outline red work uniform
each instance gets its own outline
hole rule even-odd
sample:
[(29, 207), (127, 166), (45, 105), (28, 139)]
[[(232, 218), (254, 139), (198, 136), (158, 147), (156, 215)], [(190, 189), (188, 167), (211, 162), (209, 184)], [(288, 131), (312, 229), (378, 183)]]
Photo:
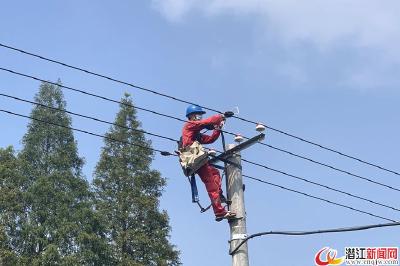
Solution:
[[(217, 140), (220, 135), (220, 130), (214, 130), (211, 136), (201, 134), (200, 131), (210, 125), (219, 126), (223, 120), (223, 115), (215, 115), (204, 120), (194, 121), (190, 121), (186, 122), (183, 128), (182, 133), (182, 146), (185, 147), (190, 146), (193, 142), (197, 140), (202, 144), (207, 144), (212, 143)], [(197, 172), (205, 186), (211, 201), (211, 202), (215, 215), (223, 215), (227, 212), (221, 204), (220, 193), (222, 193), (221, 184), (221, 179), (219, 171), (208, 163), (205, 163)]]

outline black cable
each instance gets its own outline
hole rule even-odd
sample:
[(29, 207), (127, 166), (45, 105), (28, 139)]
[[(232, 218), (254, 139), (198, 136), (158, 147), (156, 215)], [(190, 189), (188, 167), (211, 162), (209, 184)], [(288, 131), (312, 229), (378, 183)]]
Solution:
[[(106, 97), (79, 89), (57, 83), (39, 78), (34, 76), (22, 73), (12, 70), (6, 68), (0, 67), (0, 70), (4, 71), (20, 76), (38, 81), (43, 82), (57, 86), (76, 92), (107, 101), (120, 104), (131, 107), (160, 116), (176, 120), (184, 123), (188, 122), (190, 123), (191, 122), (174, 116), (173, 116), (162, 113), (149, 109), (135, 105), (128, 104), (123, 102)], [(223, 131), (226, 133), (231, 135), (236, 136), (236, 134), (232, 132), (227, 131)]]
[[(271, 170), (303, 181), (309, 183), (343, 194), (377, 205), (397, 211), (400, 211), (400, 209), (393, 207), (377, 202), (340, 190), (308, 180), (307, 179), (288, 174), (278, 170), (271, 168), (267, 166), (252, 162), (243, 158), (243, 161), (255, 165), (260, 166), (269, 170)], [(96, 118), (84, 115), (79, 114), (65, 110), (62, 110), (70, 114), (81, 117), (104, 123), (122, 127), (124, 128), (133, 129), (122, 126)], [(51, 107), (34, 102), (16, 97), (0, 93), (1, 96), (12, 98), (21, 101), (37, 105), (55, 110), (60, 110), (56, 108)], [(136, 130), (143, 133), (169, 140), (176, 142), (178, 140), (171, 138), (152, 133), (141, 130)], [(360, 177), (374, 183), (378, 183), (376, 181)], [(224, 144), (224, 139), (222, 135), (223, 142)], [(352, 175), (354, 174), (348, 173)], [(389, 187), (391, 186), (386, 186)], [(225, 151), (225, 147), (224, 148)]]
[[(42, 104), (6, 94), (0, 93), (0, 97), (1, 96), (28, 103), (32, 104), (53, 110), (58, 111), (64, 112), (69, 114), (93, 120), (99, 122), (116, 126), (121, 128), (130, 129), (135, 131), (165, 139), (176, 142), (177, 140), (172, 138), (153, 133), (148, 132), (143, 130), (136, 129), (122, 125), (118, 125), (118, 124), (92, 117), (76, 113), (63, 109), (53, 107)], [(400, 211), (399, 209), (380, 203), (340, 190), (308, 180), (307, 179), (288, 174), (281, 171), (270, 168), (264, 165), (262, 165), (249, 161), (245, 159), (242, 159), (243, 161), (263, 167), (289, 176), (318, 186), (326, 188), (330, 190), (350, 196), (359, 199), (366, 201), (370, 203), (391, 209), (396, 211)], [(222, 143), (225, 151), (225, 142), (223, 132), (221, 135), (222, 139)], [(226, 174), (226, 162), (225, 164), (225, 176)], [(227, 199), (229, 202), (229, 198), (227, 195)]]
[(32, 104), (46, 108), (58, 111), (60, 111), (76, 116), (81, 117), (99, 122), (106, 124), (113, 125), (118, 127), (143, 133), (149, 135), (168, 140), (176, 142), (179, 140), (175, 139), (157, 134), (146, 131), (140, 129), (136, 129), (134, 128), (121, 125), (107, 121), (93, 117), (73, 112), (63, 109), (53, 107), (42, 104), (28, 100), (13, 96), (1, 93), (0, 92), (0, 96), (1, 96), (28, 103)]
[[(180, 102), (187, 104), (191, 104), (196, 105), (195, 103), (178, 98), (146, 88), (130, 83), (120, 80), (101, 74), (96, 73), (89, 70), (67, 64), (53, 59), (48, 58), (32, 53), (13, 47), (3, 44), (0, 43), (0, 46), (9, 49), (28, 55), (44, 60), (50, 62), (61, 65), (65, 67), (80, 71), (94, 76), (102, 78), (121, 84), (125, 85), (144, 91), (152, 93), (156, 95), (171, 99)], [(203, 106), (197, 105), (207, 110), (223, 114), (223, 112), (210, 108)]]
[(20, 114), (9, 111), (8, 110), (0, 109), (0, 113), (1, 112), (9, 114), (16, 116), (27, 118), (33, 120), (46, 124), (52, 125), (64, 128), (83, 133), (94, 136), (106, 139), (124, 144), (135, 146), (145, 149), (151, 150), (152, 151), (157, 152), (164, 156), (178, 156), (178, 155), (165, 151), (148, 147), (142, 145), (115, 139), (107, 136), (98, 134), (84, 130), (71, 127), (65, 126), (55, 123), (52, 122), (39, 119), (33, 117)]
[(144, 111), (168, 118), (177, 120), (182, 122), (186, 122), (186, 120), (182, 119), (172, 116), (161, 113), (145, 108), (135, 105), (128, 104), (123, 102), (106, 97), (79, 89), (78, 89), (60, 84), (42, 79), (37, 77), (25, 74), (8, 69), (0, 67), (0, 70), (4, 71), (20, 76), (32, 79), (38, 81), (43, 82), (57, 86), (76, 92), (107, 101), (131, 107), (135, 107), (136, 109)]
[[(74, 88), (53, 82), (42, 79), (37, 77), (22, 73), (18, 72), (5, 68), (0, 67), (0, 70), (4, 71), (20, 76), (42, 82), (45, 82), (54, 85), (59, 86), (66, 89), (93, 97), (101, 99), (107, 101), (120, 104), (131, 107), (157, 115), (176, 120), (182, 122), (188, 122), (188, 121), (169, 115), (168, 115), (149, 109), (135, 105), (128, 104), (123, 102), (85, 91), (83, 90)], [(374, 184), (383, 186), (390, 189), (399, 190), (390, 186), (356, 174), (351, 173), (345, 170), (340, 169), (324, 163), (318, 162), (312, 159), (290, 152), (280, 148), (275, 147), (271, 145), (259, 142), (261, 144), (268, 147), (285, 153), (308, 161), (329, 168), (349, 175), (369, 182)], [(227, 131), (221, 131), (223, 132), (232, 135), (236, 136), (237, 134)], [(248, 137), (244, 137), (245, 139), (249, 139)]]
[[(347, 195), (351, 197), (366, 201), (373, 204), (377, 205), (397, 211), (400, 211), (400, 210), (394, 207), (381, 203), (374, 201), (340, 190), (308, 180), (307, 179), (288, 174), (282, 171), (280, 171), (258, 163), (252, 162), (243, 158), (242, 159), (243, 161), (249, 163), (253, 165), (259, 166), (269, 170), (273, 171), (301, 180), (305, 182), (313, 184), (339, 193)], [(147, 109), (111, 99), (101, 96), (89, 93), (88, 92), (70, 87), (52, 82), (51, 82), (28, 75), (20, 73), (8, 69), (0, 68), (0, 69), (8, 72), (26, 77), (43, 82), (45, 82), (71, 90), (78, 92), (110, 101), (121, 104), (136, 108), (140, 110), (145, 110), (162, 116), (166, 116), (166, 115)], [(367, 178), (360, 177), (360, 178), (375, 184), (379, 185), (395, 190), (400, 191), (400, 190), (384, 184), (372, 180)], [(97, 121), (110, 124), (110, 122), (91, 117), (85, 116), (70, 112), (72, 114), (77, 115), (91, 119)], [(167, 139), (174, 141), (177, 140), (170, 138), (166, 137), (156, 134), (151, 133), (149, 134)], [(180, 120), (186, 122), (186, 121), (175, 117), (175, 119)], [(164, 155), (168, 155), (166, 152), (166, 154), (162, 153)], [(356, 175), (351, 174), (355, 177)], [(34, 102), (26, 101), (32, 103)]]
[[(347, 195), (351, 197), (366, 201), (373, 204), (387, 208), (397, 211), (400, 211), (400, 210), (394, 207), (368, 199), (343, 191), (315, 182), (307, 180), (307, 179), (292, 175), (269, 167), (258, 163), (252, 162), (243, 158), (242, 159), (243, 161), (249, 163), (253, 165), (259, 166), (267, 169), (273, 171), (295, 178), (311, 184), (312, 184), (343, 194)], [(65, 112), (78, 116), (83, 117), (104, 123), (115, 125), (116, 124), (95, 118), (75, 113), (68, 111)], [(47, 106), (39, 104), (31, 101), (25, 100), (19, 98), (4, 94), (0, 94), (0, 95), (33, 104), (37, 104), (45, 107)], [(155, 136), (173, 141), (178, 141), (174, 139), (149, 132), (141, 131), (141, 132)], [(384, 186), (390, 188), (394, 190), (399, 190), (384, 184), (361, 177), (361, 178), (373, 183)], [(56, 85), (78, 91), (86, 94), (86, 92), (55, 83), (51, 82), (51, 84)], [(133, 106), (123, 102), (118, 101), (118, 103), (124, 104), (129, 106)], [(44, 79), (39, 81), (46, 82)], [(98, 96), (101, 97), (103, 96)]]
[(355, 174), (345, 170), (343, 170), (331, 165), (317, 161), (313, 159), (297, 154), (294, 153), (268, 144), (260, 142), (260, 144), (279, 151), (290, 155), (295, 157), (303, 159), (313, 163), (316, 164), (329, 168), (338, 172), (344, 173), (351, 176), (376, 184), (381, 185), (381, 184), (369, 178), (361, 176), (362, 175)]
[(281, 235), (298, 236), (318, 234), (332, 233), (347, 232), (359, 231), (385, 227), (399, 226), (400, 224), (399, 222), (393, 222), (395, 223), (377, 224), (362, 226), (348, 227), (342, 228), (326, 229), (322, 230), (304, 231), (276, 231), (262, 232), (250, 235), (243, 239), (235, 248), (235, 249), (230, 252), (230, 255), (232, 255), (238, 251), (240, 247), (244, 244), (249, 240), (253, 238), (268, 235)]
[[(141, 90), (148, 92), (167, 98), (180, 102), (188, 104), (195, 104), (195, 103), (175, 97), (146, 88), (127, 82), (120, 80), (101, 74), (96, 73), (79, 67), (74, 66), (52, 59), (42, 56), (14, 47), (10, 46), (0, 43), (0, 46), (18, 52), (50, 62), (61, 65), (65, 67), (80, 71), (91, 75), (106, 79), (114, 82), (132, 87)], [(241, 117), (237, 116), (233, 116), (235, 118), (248, 123), (256, 125), (261, 124), (267, 128), (271, 130), (287, 136), (329, 151), (348, 158), (355, 160), (359, 162), (400, 176), (400, 173), (367, 161), (355, 157), (325, 146), (292, 134), (272, 127), (264, 124)], [(223, 114), (223, 112), (217, 110), (206, 106), (197, 105), (207, 110)]]
[[(1, 112), (13, 115), (26, 118), (37, 121), (43, 123), (69, 129), (75, 131), (98, 137), (125, 144), (136, 146), (154, 151), (159, 153), (164, 156), (177, 156), (177, 155), (167, 152), (133, 143), (119, 140), (113, 138), (83, 130), (71, 127), (61, 125), (48, 121), (46, 121), (28, 116), (16, 113), (6, 110), (0, 109), (0, 113)], [(397, 222), (396, 221), (380, 216), (367, 212), (345, 205), (337, 203), (302, 192), (301, 192), (278, 185), (256, 178), (246, 175), (242, 175), (245, 177), (267, 184), (277, 187), (300, 194), (329, 203), (335, 205), (342, 207), (358, 212), (370, 215), (371, 216), (393, 222)]]
[[(355, 160), (359, 162), (379, 169), (400, 176), (400, 173), (395, 171), (376, 164), (375, 163), (371, 163), (361, 159), (344, 153), (328, 147), (322, 145), (305, 139), (283, 131), (278, 129), (273, 128), (269, 126), (264, 125), (265, 127), (277, 132), (285, 135), (299, 140), (312, 145), (316, 146), (320, 148), (340, 155), (347, 158)], [(246, 119), (238, 118), (239, 119), (247, 122)], [(256, 124), (256, 121), (251, 123)]]
[[(400, 209), (381, 203), (359, 196), (338, 189), (316, 182), (307, 179), (302, 177), (287, 173), (283, 171), (272, 168), (265, 165), (253, 162), (242, 158), (242, 162), (243, 161), (247, 163), (261, 167), (271, 171), (279, 173), (283, 175), (291, 177), (305, 182), (311, 184), (328, 189), (329, 190), (334, 191), (339, 193), (371, 203), (377, 205), (397, 211), (400, 211)], [(394, 188), (380, 183), (378, 184), (389, 188), (393, 190), (400, 191), (399, 189), (395, 188)]]
[(257, 178), (247, 175), (242, 174), (242, 176), (265, 184), (283, 189), (289, 191), (299, 194), (315, 199), (331, 204), (355, 211), (361, 213), (388, 221), (393, 222), (399, 222), (394, 220), (377, 215), (361, 210), (357, 209), (353, 207), (338, 203), (322, 198), (303, 192), (292, 189), (279, 185), (270, 182)]
[[(2, 93), (0, 93), (0, 97), (1, 96), (28, 103), (54, 110), (65, 112), (72, 115), (80, 117), (103, 123), (116, 126), (122, 128), (129, 129), (138, 132), (164, 139), (169, 140), (175, 142), (175, 143), (179, 141), (180, 140), (176, 139), (154, 133), (139, 129), (135, 129), (131, 127), (128, 127), (111, 122), (103, 120), (98, 118), (85, 115), (77, 113), (63, 109), (53, 107), (42, 104), (28, 100), (17, 97)], [(124, 104), (125, 104), (132, 107), (137, 108), (137, 106), (132, 105), (122, 102), (119, 103)], [(211, 149), (219, 153), (223, 152), (216, 149)], [(51, 83), (49, 84), (57, 85), (62, 87), (62, 85), (55, 83)]]

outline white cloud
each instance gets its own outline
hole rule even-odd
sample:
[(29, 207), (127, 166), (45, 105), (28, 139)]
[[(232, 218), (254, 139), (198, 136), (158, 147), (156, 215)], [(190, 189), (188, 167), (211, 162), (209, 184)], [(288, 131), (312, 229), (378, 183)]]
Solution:
[[(281, 44), (285, 44), (287, 49), (300, 43), (311, 44), (323, 53), (327, 51), (332, 57), (331, 51), (338, 47), (360, 51), (362, 55), (370, 56), (369, 52), (378, 65), (394, 66), (400, 64), (400, 0), (386, 0), (382, 1), (376, 0), (151, 0), (154, 5), (168, 20), (176, 22), (184, 20), (186, 16), (196, 13), (207, 17), (225, 14), (232, 14), (238, 16), (251, 16), (256, 17), (255, 23), (263, 23), (266, 32), (273, 33)], [(292, 63), (291, 67), (285, 66), (280, 71), (298, 80), (307, 80), (306, 75), (301, 71), (296, 71), (302, 66), (296, 66)], [(358, 84), (362, 84), (366, 80), (370, 80), (371, 76), (367, 77), (364, 70), (356, 74), (352, 73), (351, 80)], [(359, 64), (362, 65), (364, 60), (360, 59)], [(372, 62), (371, 58), (365, 61)], [(378, 75), (375, 80), (380, 80)]]
[[(258, 0), (152, 0), (154, 6), (171, 21), (180, 21), (185, 15), (191, 12), (200, 12), (207, 16), (215, 16), (229, 11), (239, 15), (255, 15), (265, 18), (264, 22), (269, 24), (269, 29), (274, 28), (286, 41), (297, 40), (303, 40), (312, 42), (322, 48), (332, 45), (337, 41), (352, 39), (354, 45), (363, 46), (370, 46), (385, 49), (395, 50), (397, 55), (397, 44), (400, 40), (400, 0), (387, 0), (383, 1), (373, 0)], [(400, 52), (398, 55), (400, 60)]]
[(152, 4), (154, 8), (158, 9), (168, 20), (173, 21), (180, 21), (185, 14), (189, 11), (190, 11), (193, 6), (196, 2), (198, 0), (152, 0)]

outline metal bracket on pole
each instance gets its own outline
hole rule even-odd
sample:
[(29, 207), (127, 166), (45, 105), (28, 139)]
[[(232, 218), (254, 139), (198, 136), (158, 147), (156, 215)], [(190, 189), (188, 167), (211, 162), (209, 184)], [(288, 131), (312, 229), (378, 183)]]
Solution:
[(238, 240), (243, 240), (247, 238), (247, 234), (233, 234), (231, 240), (229, 241)]
[[(227, 164), (230, 164), (235, 166), (241, 169), (242, 169), (242, 166), (236, 163), (224, 158), (219, 158), (220, 155), (225, 154), (225, 152), (217, 156), (212, 156), (211, 154), (212, 159), (211, 159), (208, 161), (211, 165), (216, 166), (216, 164), (214, 164), (218, 161), (221, 161)], [(215, 167), (218, 168), (222, 170), (224, 169), (224, 167), (220, 168), (220, 166)], [(218, 160), (217, 158), (218, 156)]]

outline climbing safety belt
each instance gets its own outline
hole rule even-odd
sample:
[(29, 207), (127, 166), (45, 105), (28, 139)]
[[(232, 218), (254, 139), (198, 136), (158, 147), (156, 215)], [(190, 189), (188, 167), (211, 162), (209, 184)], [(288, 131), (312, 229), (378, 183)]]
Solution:
[(195, 174), (192, 174), (188, 179), (189, 182), (191, 187), (192, 201), (193, 203), (197, 203), (198, 207), (199, 206), (201, 213), (206, 212), (209, 208), (210, 210), (211, 204), (205, 208), (200, 204), (200, 203), (197, 186), (196, 181)]

